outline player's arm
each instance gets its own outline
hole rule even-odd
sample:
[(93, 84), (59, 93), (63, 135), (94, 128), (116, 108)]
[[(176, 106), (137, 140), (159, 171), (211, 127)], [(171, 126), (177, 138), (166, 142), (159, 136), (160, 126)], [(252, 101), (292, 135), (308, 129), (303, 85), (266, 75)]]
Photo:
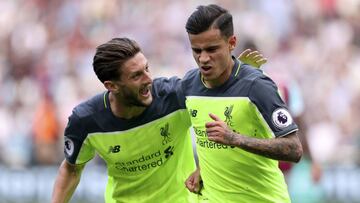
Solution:
[(185, 182), (185, 185), (189, 191), (198, 194), (202, 194), (200, 193), (203, 185), (202, 186), (202, 181), (200, 173), (200, 167), (198, 166), (196, 170), (189, 176)]
[(300, 141), (297, 136), (295, 132), (283, 137), (267, 139), (260, 139), (239, 134), (232, 131), (227, 125), (224, 121), (220, 120), (220, 118), (214, 114), (208, 114), (214, 121), (206, 123), (206, 130), (208, 135), (208, 139), (215, 142), (231, 146), (235, 146), (240, 148), (246, 151), (277, 160), (289, 161), (294, 162), (298, 162), (302, 155), (302, 147)]
[(273, 159), (278, 160), (288, 161), (295, 162), (299, 162), (303, 152), (301, 144), (296, 132), (295, 132), (283, 137), (268, 139), (258, 139), (250, 137), (244, 136), (236, 136), (234, 141), (235, 145), (247, 151)]
[(54, 186), (53, 190), (52, 199), (51, 203), (67, 203), (71, 198), (77, 186), (80, 181), (81, 174), (85, 164), (79, 165), (75, 165), (69, 164), (65, 159), (60, 166), (59, 169)]
[(243, 63), (248, 64), (254, 67), (259, 68), (261, 68), (259, 67), (267, 62), (267, 59), (263, 57), (264, 56), (257, 51), (253, 51), (250, 49), (245, 49), (238, 57), (238, 59)]
[(206, 124), (209, 140), (216, 142), (238, 147), (247, 151), (273, 159), (286, 161), (297, 162), (300, 160), (303, 152), (302, 146), (296, 132), (298, 129), (279, 94), (275, 83), (269, 78), (263, 75), (252, 82), (248, 96), (251, 101), (257, 108), (259, 112), (275, 135), (275, 138), (261, 139), (234, 132), (217, 116), (213, 114), (209, 114), (213, 121)]

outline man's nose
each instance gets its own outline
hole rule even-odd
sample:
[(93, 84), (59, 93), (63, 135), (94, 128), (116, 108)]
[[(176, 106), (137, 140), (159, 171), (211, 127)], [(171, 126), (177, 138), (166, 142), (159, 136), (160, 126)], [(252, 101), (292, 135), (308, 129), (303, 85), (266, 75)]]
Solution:
[(202, 51), (199, 56), (199, 62), (202, 63), (207, 63), (208, 62), (210, 58), (208, 54), (206, 52)]
[(153, 80), (151, 76), (150, 72), (145, 72), (144, 77), (145, 77), (145, 81), (149, 83), (152, 83)]

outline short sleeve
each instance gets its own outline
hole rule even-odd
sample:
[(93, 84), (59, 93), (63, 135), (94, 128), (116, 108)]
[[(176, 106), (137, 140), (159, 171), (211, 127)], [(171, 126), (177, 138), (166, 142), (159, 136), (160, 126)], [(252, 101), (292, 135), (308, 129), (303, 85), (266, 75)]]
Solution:
[(285, 136), (289, 134), (298, 130), (298, 128), (293, 119), (286, 105), (281, 98), (278, 92), (278, 89), (275, 83), (269, 78), (265, 76), (263, 76), (254, 80), (249, 92), (249, 98), (257, 107), (269, 126), (277, 137)]
[(181, 83), (181, 79), (175, 76), (174, 77), (168, 78), (163, 77), (159, 78), (157, 78), (153, 85), (156, 86), (156, 90), (155, 94), (160, 97), (163, 97), (164, 95), (168, 95), (168, 98), (173, 100), (174, 104), (178, 104), (180, 108), (185, 108), (185, 97), (182, 88)]
[(95, 155), (95, 149), (86, 141), (87, 134), (80, 119), (74, 112), (69, 118), (67, 126), (65, 130), (64, 147), (64, 151), (65, 157), (68, 162), (72, 164), (82, 164), (87, 162), (92, 159)]

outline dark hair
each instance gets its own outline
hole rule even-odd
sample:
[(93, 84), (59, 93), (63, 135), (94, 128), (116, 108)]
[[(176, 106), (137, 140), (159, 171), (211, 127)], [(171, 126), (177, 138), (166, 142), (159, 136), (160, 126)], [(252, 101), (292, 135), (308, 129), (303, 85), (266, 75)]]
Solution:
[(104, 44), (101, 45), (96, 48), (96, 53), (93, 59), (93, 68), (99, 80), (102, 82), (109, 80), (115, 80), (119, 78), (121, 73), (120, 69), (123, 64), (128, 60), (134, 56), (141, 51), (139, 45), (133, 40), (126, 38), (113, 38), (113, 39)]
[(212, 28), (219, 29), (222, 36), (229, 37), (233, 35), (233, 23), (232, 16), (226, 9), (214, 4), (206, 6), (198, 6), (196, 11), (194, 11), (188, 19), (186, 25), (186, 29), (187, 33), (192, 34), (199, 34)]

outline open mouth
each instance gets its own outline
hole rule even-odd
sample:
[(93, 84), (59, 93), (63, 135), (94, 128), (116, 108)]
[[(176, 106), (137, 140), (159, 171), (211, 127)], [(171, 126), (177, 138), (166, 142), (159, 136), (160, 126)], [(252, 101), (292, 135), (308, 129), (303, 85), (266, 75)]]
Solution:
[(140, 90), (139, 92), (141, 96), (146, 97), (148, 97), (150, 94), (150, 87), (152, 86), (147, 86), (141, 89)]
[(210, 71), (212, 67), (210, 66), (201, 66), (201, 69), (203, 73), (208, 73)]
[(201, 69), (205, 71), (209, 71), (211, 68), (211, 66), (201, 66)]

